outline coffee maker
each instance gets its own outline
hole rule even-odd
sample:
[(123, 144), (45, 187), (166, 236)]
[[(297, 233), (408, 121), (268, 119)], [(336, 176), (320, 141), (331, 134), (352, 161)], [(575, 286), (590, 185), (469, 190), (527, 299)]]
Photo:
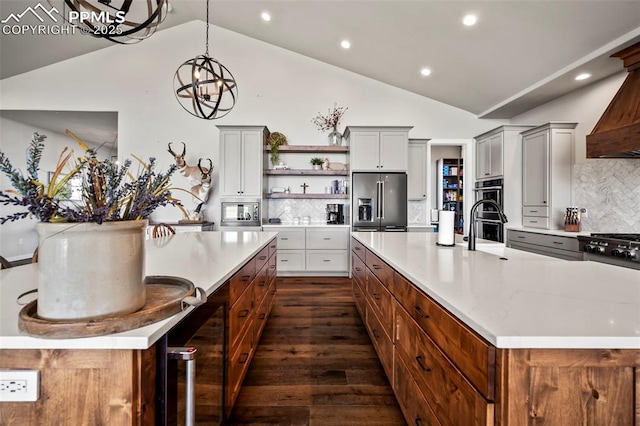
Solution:
[(327, 224), (344, 224), (344, 204), (327, 204), (326, 207), (327, 220)]

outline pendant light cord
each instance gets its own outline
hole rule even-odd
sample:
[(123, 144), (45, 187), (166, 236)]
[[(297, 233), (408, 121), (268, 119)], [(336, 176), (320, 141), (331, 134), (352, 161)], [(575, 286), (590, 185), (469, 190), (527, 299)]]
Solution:
[(206, 47), (205, 56), (209, 58), (209, 0), (207, 0), (206, 15)]

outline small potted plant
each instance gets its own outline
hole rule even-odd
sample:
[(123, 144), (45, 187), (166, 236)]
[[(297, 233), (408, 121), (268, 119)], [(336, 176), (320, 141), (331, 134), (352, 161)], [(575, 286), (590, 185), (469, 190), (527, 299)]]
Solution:
[(310, 161), (313, 167), (313, 170), (320, 170), (323, 163), (324, 162), (322, 158), (318, 157), (312, 157)]

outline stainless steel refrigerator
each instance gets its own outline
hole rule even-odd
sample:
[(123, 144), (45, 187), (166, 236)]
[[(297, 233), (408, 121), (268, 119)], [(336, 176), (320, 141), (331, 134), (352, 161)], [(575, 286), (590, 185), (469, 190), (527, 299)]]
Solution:
[(354, 231), (407, 231), (407, 173), (352, 173), (352, 204), (353, 208), (352, 219)]

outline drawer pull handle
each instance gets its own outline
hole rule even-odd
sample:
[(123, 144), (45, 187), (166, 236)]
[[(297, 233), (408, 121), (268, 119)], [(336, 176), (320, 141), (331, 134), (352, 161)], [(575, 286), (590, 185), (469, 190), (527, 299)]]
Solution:
[(380, 295), (376, 293), (373, 293), (372, 295), (374, 299), (379, 300), (380, 300)]
[(330, 262), (332, 261), (328, 259), (324, 259), (323, 262)]
[(329, 240), (332, 238), (328, 237), (324, 237), (323, 240)]
[(538, 221), (531, 220), (530, 222), (533, 223), (538, 223)]
[(288, 238), (286, 237), (281, 237), (281, 240), (288, 240)]
[(249, 355), (249, 353), (243, 353), (240, 355), (239, 364), (243, 364), (247, 362)]
[(421, 426), (422, 424), (422, 420), (418, 417), (416, 417), (415, 420), (415, 426)]
[(275, 245), (271, 245), (269, 248), (275, 249), (277, 246)]
[(266, 283), (266, 281), (260, 281), (258, 285), (262, 287), (264, 287)]
[(354, 250), (358, 251), (362, 249), (361, 248), (356, 246), (355, 248), (354, 246)]
[(244, 310), (240, 312), (238, 316), (240, 318), (244, 318), (248, 316), (249, 312), (249, 310)]
[(380, 337), (379, 334), (375, 328), (373, 331), (372, 329), (372, 333), (377, 340)]
[(270, 265), (270, 269), (275, 269), (276, 267), (276, 265)]
[(416, 356), (416, 360), (418, 364), (424, 373), (425, 372), (431, 372), (431, 369), (427, 367), (426, 368), (422, 362), (422, 356)]
[(357, 267), (353, 268), (358, 272), (362, 271), (361, 270), (361, 268)]
[(279, 261), (284, 262), (288, 262), (288, 259), (282, 259)]
[(414, 306), (414, 311), (422, 318), (423, 318), (427, 319), (431, 317), (430, 316), (426, 314), (422, 311), (420, 307), (416, 306), (415, 308)]
[(259, 315), (259, 319), (263, 319), (267, 316), (265, 315), (267, 314), (263, 313)]
[(265, 260), (266, 258), (266, 256), (261, 256), (260, 255), (259, 260)]
[(558, 245), (562, 245), (565, 243), (558, 241), (553, 241), (553, 243)]
[(531, 213), (536, 213), (539, 211), (535, 210), (530, 210)]
[(372, 265), (374, 269), (378, 270), (381, 269), (381, 266), (377, 265), (373, 264), (375, 265)]
[(520, 239), (526, 239), (526, 237), (524, 236), (516, 236)]

